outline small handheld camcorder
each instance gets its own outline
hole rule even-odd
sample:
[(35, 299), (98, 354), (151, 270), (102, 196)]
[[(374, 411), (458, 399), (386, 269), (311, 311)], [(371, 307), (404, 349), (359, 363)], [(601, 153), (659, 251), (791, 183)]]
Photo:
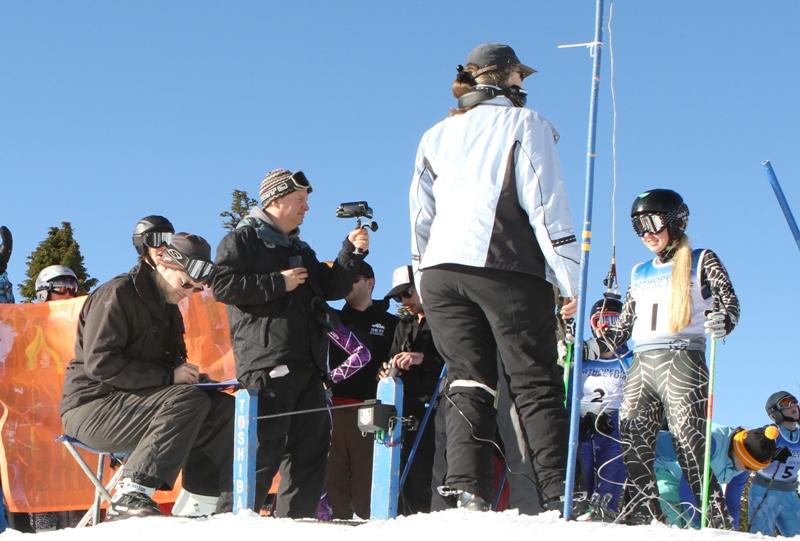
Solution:
[(369, 221), (363, 224), (361, 222), (361, 218), (371, 219), (373, 216), (373, 211), (365, 200), (359, 202), (353, 202), (343, 203), (339, 205), (336, 210), (336, 216), (339, 218), (351, 218), (355, 217), (357, 220), (357, 228), (368, 228), (375, 232), (378, 228), (378, 224), (373, 221)]

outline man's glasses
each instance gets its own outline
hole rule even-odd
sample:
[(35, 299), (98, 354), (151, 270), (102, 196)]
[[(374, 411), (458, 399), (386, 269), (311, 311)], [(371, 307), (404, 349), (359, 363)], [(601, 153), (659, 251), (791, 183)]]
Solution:
[(402, 302), (402, 299), (409, 299), (413, 296), (413, 292), (410, 287), (400, 293), (392, 297), (392, 298), (395, 302), (400, 303)]
[(780, 410), (789, 408), (798, 404), (797, 398), (791, 396), (787, 396), (780, 400), (777, 405)]
[(193, 292), (199, 292), (203, 291), (204, 287), (201, 286), (199, 287), (185, 280), (183, 276), (182, 273), (180, 277), (181, 281), (181, 287), (188, 290), (189, 289), (193, 290)]
[(645, 214), (632, 217), (632, 224), (635, 232), (639, 237), (643, 237), (646, 233), (657, 234), (664, 230), (668, 224), (666, 220), (661, 215), (655, 214)]

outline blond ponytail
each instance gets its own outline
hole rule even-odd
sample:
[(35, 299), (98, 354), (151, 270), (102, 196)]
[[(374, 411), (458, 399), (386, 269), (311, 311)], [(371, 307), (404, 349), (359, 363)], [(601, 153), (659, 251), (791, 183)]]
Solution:
[(673, 335), (691, 323), (692, 304), (691, 297), (692, 253), (689, 237), (684, 234), (678, 239), (671, 277), (671, 289), (669, 330)]

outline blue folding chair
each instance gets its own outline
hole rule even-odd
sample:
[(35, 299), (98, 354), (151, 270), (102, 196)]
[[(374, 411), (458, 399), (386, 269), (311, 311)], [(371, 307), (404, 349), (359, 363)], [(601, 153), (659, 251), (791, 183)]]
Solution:
[[(122, 473), (122, 465), (130, 453), (109, 453), (92, 448), (65, 434), (56, 438), (56, 441), (62, 443), (70, 453), (95, 487), (95, 497), (93, 505), (80, 521), (78, 527), (86, 526), (91, 519), (93, 525), (99, 524), (101, 516), (101, 505), (103, 500), (111, 503), (111, 496), (109, 490), (114, 487)], [(96, 472), (91, 469), (78, 451), (77, 447), (98, 455), (98, 464)], [(104, 486), (102, 482), (105, 469), (105, 460), (107, 456), (109, 460), (109, 467), (117, 468), (108, 485)]]

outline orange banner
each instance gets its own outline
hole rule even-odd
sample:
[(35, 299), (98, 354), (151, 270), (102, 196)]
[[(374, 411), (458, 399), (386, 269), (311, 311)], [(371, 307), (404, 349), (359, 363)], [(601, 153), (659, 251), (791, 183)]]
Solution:
[[(86, 297), (45, 303), (12, 305), (0, 304), (0, 475), (7, 505), (12, 512), (34, 512), (89, 509), (94, 497), (94, 488), (68, 451), (54, 439), (63, 433), (59, 409), (64, 372), (74, 354), (75, 335), (79, 313)], [(236, 377), (225, 306), (216, 302), (208, 289), (181, 302), (180, 307), (184, 317), (189, 362), (197, 365), (213, 379), (222, 381)], [(97, 456), (87, 452), (81, 452), (91, 468), (96, 468)], [(170, 501), (171, 494), (157, 493), (157, 500)]]

